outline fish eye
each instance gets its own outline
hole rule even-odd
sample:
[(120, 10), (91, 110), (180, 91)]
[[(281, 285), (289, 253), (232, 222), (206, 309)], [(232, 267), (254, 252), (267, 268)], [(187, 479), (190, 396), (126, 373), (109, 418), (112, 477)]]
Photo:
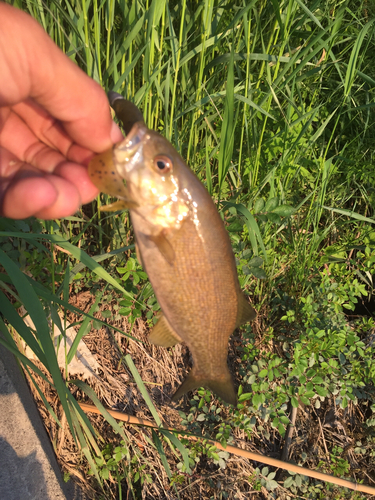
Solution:
[(161, 173), (164, 174), (169, 172), (172, 171), (172, 166), (173, 168), (172, 161), (168, 157), (163, 155), (159, 155), (154, 158), (154, 165), (156, 170)]

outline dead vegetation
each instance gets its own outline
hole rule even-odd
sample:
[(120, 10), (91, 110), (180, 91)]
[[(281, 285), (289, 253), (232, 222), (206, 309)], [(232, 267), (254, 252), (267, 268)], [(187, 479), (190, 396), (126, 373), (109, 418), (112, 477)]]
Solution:
[[(180, 472), (177, 465), (180, 460), (179, 453), (173, 454), (168, 446), (163, 446), (173, 477), (168, 477), (159, 454), (153, 443), (150, 429), (130, 425), (124, 427), (130, 460), (123, 471), (121, 498), (164, 499), (201, 499), (340, 498), (340, 492), (331, 485), (328, 492), (321, 486), (322, 496), (303, 496), (293, 495), (290, 490), (281, 486), (288, 475), (287, 471), (277, 470), (275, 478), (280, 486), (271, 493), (265, 486), (268, 472), (261, 463), (252, 462), (236, 456), (229, 456), (224, 469), (214, 464), (213, 460), (202, 454), (191, 475)], [(167, 427), (181, 428), (181, 418), (178, 411), (189, 412), (190, 406), (186, 397), (179, 405), (172, 405), (169, 398), (181, 381), (190, 362), (188, 350), (181, 344), (172, 349), (159, 348), (147, 343), (148, 323), (141, 318), (136, 320), (131, 330), (125, 317), (114, 325), (138, 339), (133, 340), (107, 326), (98, 330), (92, 329), (84, 338), (85, 343), (100, 365), (100, 372), (88, 381), (100, 400), (106, 407), (142, 418), (153, 419), (123, 359), (126, 354), (130, 354), (148, 390), (162, 420)], [(367, 407), (362, 404), (355, 406), (351, 404), (344, 410), (335, 407), (333, 400), (327, 399), (319, 410), (301, 403), (295, 415), (295, 427), (289, 439), (283, 440), (275, 429), (261, 421), (250, 437), (238, 427), (234, 432), (232, 444), (251, 451), (301, 464), (301, 457), (306, 457), (303, 466), (329, 473), (332, 456), (329, 452), (333, 446), (341, 446), (351, 469), (345, 476), (370, 485), (375, 485), (375, 462), (366, 448), (360, 455), (353, 450), (364, 437), (363, 424)], [(56, 394), (40, 377), (36, 378), (49, 403), (61, 420), (62, 428), (58, 427), (35, 389), (33, 393), (63, 472), (79, 484), (88, 499), (119, 499), (118, 477), (113, 472), (103, 481), (103, 490), (89, 471), (89, 465), (73, 440)], [(120, 438), (100, 415), (88, 414), (99, 438), (99, 447), (111, 451), (119, 444)], [(73, 305), (87, 312), (95, 299), (89, 290), (71, 296)], [(231, 339), (230, 361), (234, 371), (238, 372), (240, 336), (235, 334)], [(80, 402), (90, 402), (84, 393), (77, 388), (73, 396)], [(216, 437), (211, 427), (202, 423), (202, 433), (206, 435), (211, 431), (211, 437)], [(222, 421), (229, 417), (229, 407), (222, 407)], [(72, 315), (68, 318), (71, 323), (80, 319)], [(358, 498), (375, 498), (361, 494)], [(198, 445), (186, 442), (187, 447)], [(310, 479), (310, 486), (317, 483)], [(100, 317), (100, 312), (94, 315)]]

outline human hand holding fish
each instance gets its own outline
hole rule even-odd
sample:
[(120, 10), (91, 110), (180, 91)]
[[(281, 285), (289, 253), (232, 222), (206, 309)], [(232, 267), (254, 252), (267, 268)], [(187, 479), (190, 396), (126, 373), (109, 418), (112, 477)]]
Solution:
[(90, 78), (59, 49), (39, 24), (29, 14), (0, 1), (0, 215), (16, 219), (32, 216), (46, 219), (59, 218), (74, 214), (80, 206), (95, 198), (97, 190), (88, 177), (87, 164), (94, 154), (105, 150), (123, 137), (119, 127), (112, 121), (106, 96), (100, 85)]
[(255, 318), (256, 313), (241, 290), (239, 284), (234, 256), (227, 231), (211, 198), (203, 185), (168, 141), (155, 131), (148, 129), (138, 108), (118, 94), (110, 91), (109, 100), (119, 119), (123, 121), (127, 137), (106, 152), (93, 158), (89, 165), (89, 174), (92, 181), (103, 192), (117, 197), (118, 201), (108, 206), (103, 210), (129, 209), (141, 261), (148, 275), (163, 313), (149, 336), (150, 342), (163, 347), (170, 347), (182, 341), (187, 343), (193, 358), (193, 368), (171, 399), (176, 401), (187, 392), (203, 386), (210, 389), (228, 403), (235, 405), (237, 400), (233, 380), (227, 365), (228, 341), (235, 328), (244, 323)]

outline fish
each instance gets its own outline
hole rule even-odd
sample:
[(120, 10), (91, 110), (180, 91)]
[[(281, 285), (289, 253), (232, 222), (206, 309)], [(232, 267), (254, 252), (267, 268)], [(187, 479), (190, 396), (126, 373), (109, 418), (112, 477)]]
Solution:
[(161, 314), (149, 337), (149, 341), (157, 346), (170, 347), (184, 341), (189, 349), (193, 359), (192, 369), (173, 396), (172, 401), (176, 402), (186, 393), (201, 387), (208, 388), (228, 404), (236, 405), (237, 399), (234, 382), (227, 363), (229, 337), (237, 327), (255, 318), (257, 314), (240, 288), (235, 260), (228, 233), (212, 199), (203, 184), (186, 164), (174, 147), (159, 133), (147, 127), (138, 108), (115, 92), (109, 92), (109, 101), (118, 118), (123, 121), (127, 136), (111, 149), (93, 158), (89, 165), (89, 174), (94, 184), (102, 191), (118, 198), (116, 202), (102, 209), (107, 210), (129, 209), (135, 236), (139, 259), (147, 274), (161, 308)]

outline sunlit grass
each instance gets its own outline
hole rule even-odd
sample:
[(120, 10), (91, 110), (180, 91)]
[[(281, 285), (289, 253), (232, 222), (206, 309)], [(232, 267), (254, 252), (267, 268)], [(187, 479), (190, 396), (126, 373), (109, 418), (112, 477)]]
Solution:
[[(307, 4), (298, 0), (237, 2), (206, 0), (195, 2), (140, 1), (124, 2), (120, 0), (67, 2), (17, 2), (34, 16), (65, 53), (105, 89), (119, 92), (140, 106), (149, 127), (158, 130), (172, 142), (205, 185), (230, 224), (239, 224), (240, 229), (231, 231), (233, 246), (239, 261), (240, 280), (260, 309), (270, 311), (271, 297), (285, 294), (298, 300), (311, 293), (315, 278), (325, 266), (335, 266), (334, 246), (339, 244), (347, 263), (352, 251), (368, 247), (373, 211), (375, 176), (366, 173), (374, 167), (374, 102), (375, 72), (373, 62), (375, 24), (368, 6), (359, 2), (354, 11), (348, 1)], [(50, 308), (68, 308), (69, 288), (78, 273), (87, 267), (106, 283), (130, 298), (145, 312), (142, 293), (129, 292), (107, 270), (107, 263), (119, 253), (132, 251), (134, 243), (127, 213), (115, 217), (97, 213), (93, 203), (93, 214), (45, 224), (40, 235), (20, 232), (19, 226), (4, 222), (0, 236), (27, 242), (28, 256), (23, 252), (13, 261), (4, 253), (0, 253), (0, 262), (5, 272), (2, 287), (18, 305), (22, 303), (33, 319), (38, 332), (37, 341), (12, 307), (9, 295), (0, 294), (0, 308), (6, 321), (18, 331), (52, 376), (49, 382), (56, 388), (73, 434), (79, 442), (92, 469), (100, 480), (93, 456), (101, 455), (93, 430), (68, 389), (75, 382), (61, 379), (41, 299)], [(26, 277), (18, 266), (32, 262), (31, 247), (50, 260), (50, 283), (39, 283), (37, 275)], [(6, 325), (1, 324), (6, 338), (2, 341), (30, 371), (41, 371), (19, 352)], [(129, 359), (128, 366), (157, 422), (157, 413)], [(165, 437), (168, 443), (188, 461), (185, 448), (169, 436)], [(263, 320), (267, 326), (283, 313), (272, 311), (272, 318)], [(255, 257), (261, 257), (263, 264), (249, 265)], [(63, 268), (63, 277), (58, 283), (56, 269)], [(58, 420), (46, 400), (45, 405), (54, 419)], [(109, 423), (120, 433), (114, 421), (104, 414)], [(101, 195), (98, 205), (107, 203), (107, 196)], [(242, 272), (244, 266), (250, 266), (252, 272)], [(56, 246), (69, 252), (69, 259)]]

